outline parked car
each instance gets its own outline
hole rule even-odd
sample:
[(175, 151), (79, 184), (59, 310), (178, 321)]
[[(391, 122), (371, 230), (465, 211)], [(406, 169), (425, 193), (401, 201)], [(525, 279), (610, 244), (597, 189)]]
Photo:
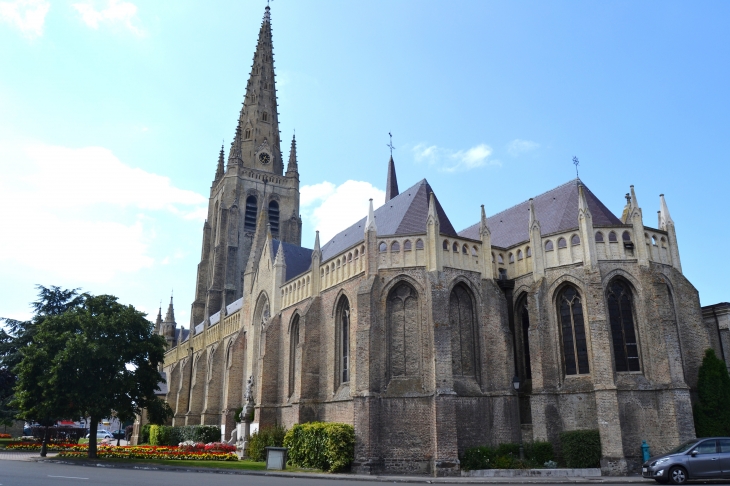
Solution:
[(120, 430), (113, 431), (112, 434), (111, 434), (114, 439), (125, 439), (125, 430), (123, 429), (118, 429)]
[[(98, 441), (100, 439), (113, 438), (112, 434), (109, 431), (101, 429), (103, 430), (97, 430), (97, 432), (96, 437)], [(86, 438), (90, 438), (90, 434), (86, 434)]]
[(701, 438), (688, 441), (666, 454), (651, 458), (642, 465), (642, 477), (653, 479), (660, 483), (684, 484), (689, 480), (730, 478), (730, 437), (717, 437), (713, 438)]

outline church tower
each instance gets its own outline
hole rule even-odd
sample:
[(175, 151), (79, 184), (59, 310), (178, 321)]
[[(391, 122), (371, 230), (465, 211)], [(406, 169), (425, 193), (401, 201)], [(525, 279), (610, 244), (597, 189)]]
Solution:
[(191, 311), (191, 333), (199, 323), (209, 323), (207, 318), (243, 296), (243, 276), (251, 253), (258, 224), (270, 224), (273, 238), (297, 245), (301, 244), (301, 219), (299, 215), (299, 180), (295, 140), (292, 143), (288, 166), (285, 174), (280, 140), (270, 14), (270, 7), (266, 6), (242, 106), (226, 162), (223, 147), (219, 154), (217, 168), (211, 188), (207, 220), (204, 224), (201, 257), (198, 267), (195, 297)]

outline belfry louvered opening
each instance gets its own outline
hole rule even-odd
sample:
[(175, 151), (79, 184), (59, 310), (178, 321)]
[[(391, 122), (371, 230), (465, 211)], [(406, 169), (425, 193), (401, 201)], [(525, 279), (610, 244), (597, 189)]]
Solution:
[(257, 211), (257, 200), (255, 196), (249, 196), (246, 200), (246, 205), (244, 223), (244, 229), (247, 231), (255, 231), (256, 227)]

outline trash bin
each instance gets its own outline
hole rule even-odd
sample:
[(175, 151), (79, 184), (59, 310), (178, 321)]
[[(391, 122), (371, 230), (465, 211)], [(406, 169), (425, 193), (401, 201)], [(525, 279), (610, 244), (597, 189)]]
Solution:
[(266, 470), (284, 470), (286, 467), (287, 457), (287, 453), (288, 449), (283, 447), (266, 447)]

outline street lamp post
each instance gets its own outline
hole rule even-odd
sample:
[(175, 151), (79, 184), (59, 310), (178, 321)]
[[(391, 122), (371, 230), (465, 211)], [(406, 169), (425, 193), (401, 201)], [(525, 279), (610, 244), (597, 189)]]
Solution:
[(522, 435), (521, 424), (520, 410), (519, 395), (519, 391), (521, 384), (520, 378), (516, 374), (512, 381), (513, 388), (515, 389), (517, 397), (518, 432), (519, 434), (519, 456), (520, 460), (524, 460), (524, 451)]

